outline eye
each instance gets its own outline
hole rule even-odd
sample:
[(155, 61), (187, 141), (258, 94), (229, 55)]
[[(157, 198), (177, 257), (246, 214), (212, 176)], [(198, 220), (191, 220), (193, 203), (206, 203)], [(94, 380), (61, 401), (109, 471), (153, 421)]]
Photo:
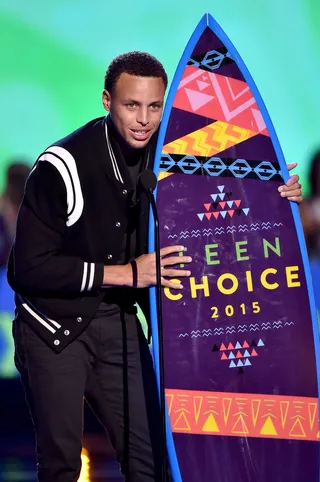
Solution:
[(156, 103), (157, 104), (153, 104), (152, 103), (151, 108), (153, 111), (157, 111), (157, 110), (161, 109), (161, 105)]
[(136, 104), (132, 102), (131, 102), (127, 104), (126, 105), (129, 110), (133, 110), (136, 106)]

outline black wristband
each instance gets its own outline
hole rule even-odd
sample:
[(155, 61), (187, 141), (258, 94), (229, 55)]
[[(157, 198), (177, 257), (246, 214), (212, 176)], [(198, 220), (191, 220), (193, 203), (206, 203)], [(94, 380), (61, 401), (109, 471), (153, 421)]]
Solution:
[(130, 263), (132, 268), (133, 280), (133, 285), (132, 283), (133, 288), (137, 288), (138, 282), (138, 278), (137, 265), (135, 260), (133, 259)]

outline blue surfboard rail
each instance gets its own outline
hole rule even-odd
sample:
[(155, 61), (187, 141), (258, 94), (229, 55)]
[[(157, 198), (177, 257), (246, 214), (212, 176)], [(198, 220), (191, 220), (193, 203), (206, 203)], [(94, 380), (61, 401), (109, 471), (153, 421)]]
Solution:
[[(163, 144), (170, 115), (174, 100), (183, 72), (198, 41), (205, 29), (209, 27), (227, 48), (240, 70), (251, 91), (262, 114), (278, 159), (282, 176), (286, 182), (289, 178), (289, 174), (279, 140), (264, 102), (253, 79), (240, 55), (229, 38), (220, 26), (208, 12), (201, 19), (188, 42), (177, 67), (168, 95), (160, 128), (153, 172), (158, 173), (160, 164)], [(297, 203), (290, 202), (292, 212), (300, 248), (306, 280), (312, 323), (315, 348), (317, 376), (318, 382), (318, 398), (320, 398), (320, 389), (319, 385), (320, 375), (320, 349), (319, 332), (316, 307), (314, 298), (311, 273), (305, 241)], [(156, 289), (151, 287), (150, 292), (151, 320), (154, 363), (158, 386), (158, 391), (160, 382), (159, 369), (159, 347), (156, 302)], [(167, 446), (172, 474), (174, 482), (182, 482), (181, 475), (177, 458), (168, 413), (166, 417), (167, 437)], [(154, 251), (154, 225), (152, 221), (152, 213), (150, 210), (149, 241), (149, 252)], [(154, 194), (157, 195), (157, 189)]]

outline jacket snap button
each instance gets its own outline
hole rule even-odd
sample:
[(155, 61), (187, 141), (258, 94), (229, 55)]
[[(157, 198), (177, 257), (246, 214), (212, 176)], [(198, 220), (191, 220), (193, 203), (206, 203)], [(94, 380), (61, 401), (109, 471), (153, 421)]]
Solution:
[(83, 321), (81, 317), (78, 317), (77, 320), (78, 323), (81, 323)]
[(120, 221), (119, 223), (118, 221), (116, 224), (116, 227), (120, 227), (121, 225)]
[(125, 195), (126, 195), (128, 191), (125, 189), (123, 189), (122, 194)]
[(112, 259), (112, 255), (110, 254), (109, 253), (107, 257), (109, 261), (110, 260)]
[(67, 336), (71, 333), (70, 332), (69, 330), (65, 330), (64, 333), (65, 336)]
[(56, 346), (60, 344), (60, 341), (58, 340), (54, 340), (54, 345), (56, 345)]

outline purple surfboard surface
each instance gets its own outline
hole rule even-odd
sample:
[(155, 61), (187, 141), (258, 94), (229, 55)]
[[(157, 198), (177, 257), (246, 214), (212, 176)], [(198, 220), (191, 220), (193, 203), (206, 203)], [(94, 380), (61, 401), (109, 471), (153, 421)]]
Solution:
[[(264, 104), (245, 66), (228, 38), (210, 16), (204, 16), (188, 44), (177, 71), (169, 95), (160, 132), (155, 172), (158, 176), (156, 199), (159, 214), (161, 246), (184, 245), (192, 258), (190, 279), (182, 279), (183, 291), (164, 289), (162, 295), (165, 386), (168, 415), (168, 449), (174, 481), (193, 482), (268, 482), (319, 482), (318, 372), (316, 354), (318, 347), (318, 337), (307, 258), (297, 208), (279, 195), (277, 188), (284, 183), (282, 174), (286, 169), (280, 146)], [(152, 319), (156, 370), (158, 375), (157, 320), (152, 297), (153, 311)]]

